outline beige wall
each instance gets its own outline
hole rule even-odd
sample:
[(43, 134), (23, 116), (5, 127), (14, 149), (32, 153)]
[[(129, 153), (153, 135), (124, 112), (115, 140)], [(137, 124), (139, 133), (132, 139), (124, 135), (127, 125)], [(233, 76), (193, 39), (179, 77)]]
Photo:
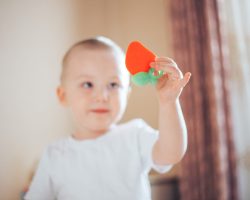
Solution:
[[(0, 199), (14, 200), (18, 198), (20, 192), (28, 180), (29, 174), (40, 155), (44, 146), (56, 138), (68, 133), (70, 127), (65, 110), (58, 104), (55, 94), (55, 89), (58, 83), (61, 56), (72, 43), (83, 38), (95, 35), (104, 35), (113, 39), (125, 49), (131, 40), (140, 40), (159, 55), (170, 55), (170, 42), (166, 9), (165, 0), (83, 0), (31, 1), (25, 0), (21, 2), (17, 0), (7, 1), (0, 1), (0, 89), (1, 93), (0, 102)], [(123, 121), (136, 117), (142, 117), (154, 127), (157, 127), (157, 103), (152, 87), (144, 87), (142, 88), (134, 88), (129, 101), (129, 105)]]

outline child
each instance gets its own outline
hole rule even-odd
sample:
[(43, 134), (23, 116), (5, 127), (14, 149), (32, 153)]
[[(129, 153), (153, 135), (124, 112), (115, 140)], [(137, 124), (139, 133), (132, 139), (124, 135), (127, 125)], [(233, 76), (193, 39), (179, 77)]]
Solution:
[(79, 42), (71, 47), (64, 57), (61, 78), (61, 83), (57, 90), (57, 94), (61, 104), (69, 109), (75, 126), (74, 132), (68, 137), (48, 146), (44, 153), (25, 199), (30, 200), (126, 200), (151, 200), (150, 187), (147, 173), (153, 168), (160, 173), (168, 172), (172, 165), (180, 161), (186, 151), (187, 145), (186, 129), (180, 105), (178, 100), (182, 90), (189, 80), (191, 73), (186, 73), (184, 77), (174, 61), (165, 57), (157, 58), (150, 66), (156, 69), (165, 71), (165, 75), (160, 78), (156, 88), (159, 101), (159, 132), (153, 129), (140, 119), (135, 119), (126, 123), (117, 125), (125, 110), (130, 89), (129, 75), (125, 67), (124, 54), (116, 44), (103, 36)]

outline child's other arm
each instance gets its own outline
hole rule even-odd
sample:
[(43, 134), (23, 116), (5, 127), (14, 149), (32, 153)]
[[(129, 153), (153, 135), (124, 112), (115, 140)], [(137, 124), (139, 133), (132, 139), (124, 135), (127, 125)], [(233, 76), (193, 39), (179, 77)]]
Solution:
[(155, 164), (162, 165), (174, 164), (180, 161), (184, 155), (186, 151), (187, 147), (187, 132), (185, 123), (181, 108), (179, 101), (179, 97), (183, 89), (190, 79), (191, 73), (185, 73), (184, 78), (182, 73), (175, 62), (171, 59), (166, 57), (162, 57), (160, 58), (156, 58), (155, 62), (151, 63), (151, 67), (155, 68), (156, 70), (160, 70), (164, 71), (165, 75), (160, 78), (158, 82), (156, 87), (159, 103), (159, 138), (155, 144), (153, 150), (153, 160)]

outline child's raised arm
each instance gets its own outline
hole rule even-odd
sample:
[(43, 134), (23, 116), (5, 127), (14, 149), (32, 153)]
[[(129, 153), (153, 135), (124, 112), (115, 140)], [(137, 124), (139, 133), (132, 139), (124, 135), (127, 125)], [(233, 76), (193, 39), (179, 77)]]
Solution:
[(187, 148), (187, 132), (185, 123), (181, 108), (179, 101), (179, 97), (183, 89), (188, 82), (191, 76), (191, 72), (185, 73), (184, 78), (182, 73), (175, 62), (171, 59), (166, 57), (155, 58), (155, 62), (152, 62), (150, 66), (158, 71), (158, 70), (162, 70), (164, 74), (159, 80), (156, 86), (157, 94), (159, 102), (159, 138), (154, 146), (153, 153), (153, 159), (155, 163), (161, 165), (174, 164), (180, 161), (185, 153)]

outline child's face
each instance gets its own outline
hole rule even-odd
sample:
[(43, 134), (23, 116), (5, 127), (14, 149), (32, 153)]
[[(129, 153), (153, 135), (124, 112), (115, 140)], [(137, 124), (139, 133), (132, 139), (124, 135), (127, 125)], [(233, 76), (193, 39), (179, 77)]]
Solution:
[(60, 101), (71, 110), (77, 130), (84, 134), (85, 133), (96, 132), (103, 133), (106, 131), (121, 118), (125, 110), (127, 102), (127, 98), (129, 90), (129, 76), (124, 66), (124, 60), (113, 51), (105, 49), (92, 50), (84, 49), (77, 49), (69, 59), (64, 86), (60, 86), (57, 90)]

